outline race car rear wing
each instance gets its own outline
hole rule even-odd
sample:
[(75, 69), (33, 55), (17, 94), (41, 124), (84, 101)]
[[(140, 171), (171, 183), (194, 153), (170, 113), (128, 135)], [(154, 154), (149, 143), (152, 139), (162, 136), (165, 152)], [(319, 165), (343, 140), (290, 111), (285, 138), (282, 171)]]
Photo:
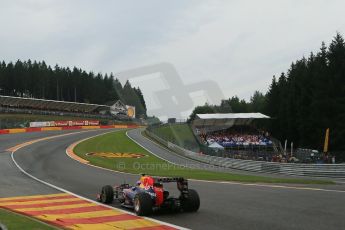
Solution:
[(166, 183), (177, 182), (177, 187), (180, 192), (181, 192), (181, 196), (185, 198), (188, 198), (188, 180), (182, 177), (154, 177), (155, 182), (158, 183)]
[(187, 181), (187, 179), (185, 179), (182, 177), (154, 177), (152, 178), (156, 181), (155, 182), (163, 183), (178, 182)]

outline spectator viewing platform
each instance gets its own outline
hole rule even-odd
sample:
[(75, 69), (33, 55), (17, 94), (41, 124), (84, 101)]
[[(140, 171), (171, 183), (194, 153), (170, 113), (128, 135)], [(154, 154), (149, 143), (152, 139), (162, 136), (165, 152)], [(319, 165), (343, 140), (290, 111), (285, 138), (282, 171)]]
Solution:
[(95, 104), (72, 102), (30, 98), (26, 98), (0, 95), (0, 128), (28, 127), (30, 122), (39, 121), (70, 120), (81, 119), (83, 120), (88, 119), (99, 120), (104, 124), (127, 121), (135, 121), (135, 107), (126, 105), (119, 100), (115, 101), (108, 105)]
[(267, 119), (271, 118), (261, 113), (219, 113), (217, 114), (196, 114), (196, 118), (192, 123), (193, 128), (202, 145), (206, 147), (206, 148), (201, 147), (203, 152), (211, 154), (221, 153), (227, 157), (257, 160), (270, 160), (274, 154), (277, 154), (278, 150), (277, 145), (270, 136), (269, 133), (253, 125), (253, 120)]
[[(135, 118), (135, 107), (126, 105), (119, 100), (111, 105), (106, 105), (83, 103), (51, 100), (31, 98), (18, 97), (6, 96), (0, 95), (0, 109), (5, 110), (16, 112), (24, 111), (26, 110), (31, 113), (39, 112), (54, 113), (58, 112), (65, 113), (77, 113), (82, 114), (105, 115), (114, 116), (118, 115), (127, 116), (130, 118)], [(129, 115), (128, 111), (132, 111)]]
[(198, 114), (197, 113), (196, 118), (193, 122), (193, 125), (195, 128), (202, 129), (208, 132), (211, 131), (223, 130), (236, 125), (248, 125), (255, 119), (270, 119), (270, 117), (265, 115), (261, 113), (217, 113), (213, 114)]
[(44, 110), (58, 111), (75, 112), (91, 113), (103, 110), (109, 110), (111, 106), (103, 105), (83, 103), (80, 103), (64, 101), (46, 100), (44, 99), (28, 98), (5, 96), (0, 95), (0, 106), (6, 107), (17, 108), (39, 109)]
[(211, 145), (215, 142), (226, 148), (226, 147), (247, 146), (271, 146), (272, 142), (269, 137), (265, 133), (259, 134), (257, 133), (259, 132), (247, 132), (242, 130), (240, 131), (235, 132), (233, 128), (229, 130), (222, 131), (218, 132), (215, 132), (207, 134), (204, 137), (202, 134), (200, 135), (205, 144)]

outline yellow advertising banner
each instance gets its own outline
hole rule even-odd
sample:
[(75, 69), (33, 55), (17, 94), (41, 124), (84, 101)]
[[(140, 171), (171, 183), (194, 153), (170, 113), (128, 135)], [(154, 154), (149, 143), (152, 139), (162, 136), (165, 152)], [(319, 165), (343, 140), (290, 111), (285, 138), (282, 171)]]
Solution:
[(329, 128), (327, 128), (326, 131), (324, 145), (324, 153), (327, 153), (328, 152), (329, 142)]
[(131, 118), (135, 118), (135, 107), (134, 106), (126, 105), (127, 111), (127, 116), (129, 116)]

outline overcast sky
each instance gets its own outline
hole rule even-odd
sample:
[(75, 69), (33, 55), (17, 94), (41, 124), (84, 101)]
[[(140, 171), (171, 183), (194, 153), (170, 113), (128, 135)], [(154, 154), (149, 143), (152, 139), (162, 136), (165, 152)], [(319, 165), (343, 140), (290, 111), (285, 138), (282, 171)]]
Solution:
[[(0, 34), (0, 57), (7, 62), (19, 59), (45, 60), (49, 65), (76, 66), (89, 71), (107, 73), (111, 72), (116, 73), (137, 67), (165, 62), (173, 64), (185, 84), (191, 84), (210, 79), (218, 84), (225, 98), (235, 95), (248, 100), (255, 89), (266, 92), (273, 76), (287, 70), (293, 61), (318, 50), (322, 41), (329, 43), (337, 31), (345, 35), (344, 1), (298, 0), (280, 1), (276, 0), (246, 1), (153, 1), (149, 0), (125, 1), (108, 1), (38, 0), (6, 1), (0, 0)], [(145, 79), (132, 79), (132, 83), (142, 88), (149, 111), (161, 107), (153, 92), (159, 88), (170, 88), (163, 82), (153, 77)], [(202, 104), (206, 101), (217, 103), (201, 93), (195, 93), (191, 95), (195, 105)]]

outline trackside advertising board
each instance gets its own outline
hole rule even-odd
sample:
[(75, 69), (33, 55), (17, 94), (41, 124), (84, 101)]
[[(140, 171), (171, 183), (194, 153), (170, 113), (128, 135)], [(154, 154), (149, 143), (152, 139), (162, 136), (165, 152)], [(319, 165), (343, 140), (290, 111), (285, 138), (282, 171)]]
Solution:
[(34, 122), (30, 122), (30, 127), (57, 127), (76, 126), (97, 126), (100, 124), (98, 120), (69, 120), (65, 121), (50, 121)]

